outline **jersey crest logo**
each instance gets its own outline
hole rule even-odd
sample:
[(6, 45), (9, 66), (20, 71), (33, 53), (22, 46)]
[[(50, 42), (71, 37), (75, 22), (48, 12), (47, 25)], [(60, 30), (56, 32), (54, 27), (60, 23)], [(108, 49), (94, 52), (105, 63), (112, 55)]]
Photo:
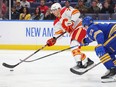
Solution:
[(95, 30), (91, 29), (89, 34), (92, 36), (92, 35), (94, 31)]

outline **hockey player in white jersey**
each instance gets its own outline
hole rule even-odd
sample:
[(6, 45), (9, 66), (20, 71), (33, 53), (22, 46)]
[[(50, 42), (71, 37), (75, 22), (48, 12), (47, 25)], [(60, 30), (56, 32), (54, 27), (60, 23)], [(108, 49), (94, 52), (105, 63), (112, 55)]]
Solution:
[(54, 20), (54, 25), (53, 23), (54, 27), (55, 33), (53, 38), (49, 39), (47, 42), (48, 46), (53, 46), (56, 42), (56, 41), (55, 37), (59, 35), (60, 34), (61, 34), (66, 31), (67, 32), (70, 34), (71, 38), (70, 45), (71, 47), (77, 45), (79, 45), (71, 50), (74, 57), (76, 61), (77, 65), (71, 68), (70, 67), (71, 72), (75, 73), (72, 71), (78, 69), (81, 69), (79, 70), (84, 69), (88, 67), (94, 63), (93, 61), (88, 58), (87, 58), (85, 54), (80, 51), (81, 47), (80, 45), (82, 40), (86, 35), (86, 31), (83, 27), (82, 24), (82, 20), (78, 17), (80, 17), (80, 13), (79, 10), (73, 8), (69, 8), (63, 7), (63, 9), (59, 3), (54, 3), (51, 7), (51, 12), (56, 16), (56, 20)]

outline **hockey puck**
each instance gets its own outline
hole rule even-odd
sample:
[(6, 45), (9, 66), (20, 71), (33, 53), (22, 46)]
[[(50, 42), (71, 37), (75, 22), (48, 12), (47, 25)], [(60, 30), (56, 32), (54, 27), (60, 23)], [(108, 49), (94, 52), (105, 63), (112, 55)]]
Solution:
[(12, 68), (10, 71), (14, 71)]

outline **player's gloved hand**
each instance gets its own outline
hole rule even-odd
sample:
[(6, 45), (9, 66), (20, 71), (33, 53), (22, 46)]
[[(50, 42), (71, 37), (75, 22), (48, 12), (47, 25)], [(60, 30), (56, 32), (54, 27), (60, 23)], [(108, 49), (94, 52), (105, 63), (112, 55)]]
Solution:
[(61, 24), (63, 28), (64, 28), (66, 32), (70, 33), (74, 30), (72, 26), (74, 25), (73, 21), (69, 21), (68, 19), (63, 19), (62, 24)]
[(88, 43), (80, 43), (80, 46), (88, 46), (90, 44)]
[(104, 46), (102, 44), (98, 44), (98, 46), (96, 46), (95, 51), (96, 51), (96, 55), (99, 57), (104, 56), (102, 55), (106, 54)]
[(90, 44), (86, 42), (84, 38), (80, 44), (80, 46), (86, 46)]
[(49, 46), (53, 46), (56, 42), (56, 38), (54, 37), (47, 40), (47, 45)]

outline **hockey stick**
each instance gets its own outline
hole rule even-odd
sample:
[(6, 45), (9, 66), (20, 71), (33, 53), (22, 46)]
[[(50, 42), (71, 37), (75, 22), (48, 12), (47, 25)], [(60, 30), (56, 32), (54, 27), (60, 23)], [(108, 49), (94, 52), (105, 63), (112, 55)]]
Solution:
[[(48, 57), (61, 52), (71, 49), (79, 45), (77, 45), (44, 56), (33, 60), (30, 60), (30, 61), (24, 61), (24, 62), (33, 62), (45, 58), (45, 57)], [(23, 60), (22, 61), (23, 61)]]
[(82, 75), (94, 68), (100, 64), (102, 62), (100, 62), (96, 64), (82, 72), (77, 71), (71, 68), (70, 71), (75, 74), (80, 75)]
[[(3, 63), (2, 65), (8, 68), (14, 68), (25, 61), (26, 60), (28, 59), (35, 54), (47, 46), (47, 44), (45, 45), (41, 48), (37, 50), (33, 53), (24, 59), (22, 60), (18, 63), (14, 65), (6, 64), (8, 63)], [(60, 37), (66, 33), (65, 31), (64, 33), (63, 33), (57, 37), (55, 37), (56, 40)]]

